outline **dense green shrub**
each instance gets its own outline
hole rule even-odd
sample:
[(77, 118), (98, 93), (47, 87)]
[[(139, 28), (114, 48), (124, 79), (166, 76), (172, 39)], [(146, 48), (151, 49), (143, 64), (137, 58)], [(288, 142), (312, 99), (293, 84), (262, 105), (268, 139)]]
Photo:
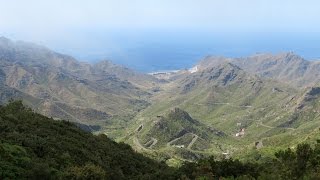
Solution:
[(186, 163), (178, 170), (177, 177), (183, 179), (187, 177), (191, 179), (219, 179), (223, 178), (228, 179), (255, 179), (264, 180), (275, 179), (273, 180), (282, 179), (320, 179), (320, 144), (319, 142), (313, 147), (307, 144), (299, 144), (295, 150), (290, 149), (278, 151), (274, 154), (276, 158), (271, 161), (259, 162), (252, 163), (246, 162), (241, 162), (238, 160), (229, 159), (221, 160), (217, 160), (213, 157), (201, 160), (196, 163)]
[(101, 135), (95, 136), (88, 132), (83, 131), (73, 124), (66, 121), (54, 121), (54, 120), (33, 112), (32, 110), (23, 106), (22, 101), (16, 101), (0, 108), (0, 179), (70, 179), (71, 176), (74, 179), (142, 179), (147, 177), (157, 179), (167, 179), (167, 175), (173, 170), (164, 164), (159, 163), (133, 151), (129, 145), (122, 143), (119, 144), (111, 140), (105, 135)]
[(320, 140), (314, 147), (307, 144), (300, 144), (294, 149), (288, 149), (279, 151), (275, 153), (275, 158), (260, 162), (244, 162), (232, 159), (218, 160), (212, 157), (195, 162), (186, 162), (178, 169), (170, 168), (163, 163), (159, 163), (133, 151), (129, 145), (122, 143), (117, 143), (111, 140), (105, 135), (101, 135), (95, 136), (88, 132), (82, 130), (72, 123), (65, 121), (56, 121), (36, 113), (24, 106), (21, 101), (14, 101), (5, 106), (0, 107), (0, 179), (75, 179), (79, 180), (86, 179), (197, 179), (252, 179), (267, 180), (271, 179), (275, 180), (280, 179), (320, 179)]

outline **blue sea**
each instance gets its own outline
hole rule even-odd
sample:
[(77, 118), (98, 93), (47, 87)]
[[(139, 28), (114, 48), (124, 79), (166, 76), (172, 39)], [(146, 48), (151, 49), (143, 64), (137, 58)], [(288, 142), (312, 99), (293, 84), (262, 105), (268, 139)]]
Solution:
[[(82, 61), (86, 61), (94, 63), (103, 59), (107, 59), (142, 72), (152, 72), (157, 71), (182, 69), (191, 67), (204, 57), (209, 55), (231, 57), (243, 57), (259, 53), (267, 52), (276, 53), (289, 51), (298, 54), (308, 60), (315, 60), (320, 59), (320, 33), (229, 33), (216, 33), (195, 31), (191, 32), (130, 32), (120, 31), (122, 32), (94, 33), (89, 32), (84, 36), (73, 37), (69, 39), (70, 44), (57, 42), (52, 47), (57, 51), (71, 55)], [(71, 39), (78, 39), (75, 42)]]

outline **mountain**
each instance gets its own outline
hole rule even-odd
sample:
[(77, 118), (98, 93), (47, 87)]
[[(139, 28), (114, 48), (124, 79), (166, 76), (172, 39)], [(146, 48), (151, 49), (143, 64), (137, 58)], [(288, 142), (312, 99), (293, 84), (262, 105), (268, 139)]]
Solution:
[[(57, 53), (41, 46), (30, 43), (22, 42), (14, 42), (3, 37), (0, 40), (0, 69), (2, 80), (2, 87), (8, 89), (6, 93), (2, 92), (2, 97), (18, 98), (25, 97), (36, 99), (31, 101), (31, 107), (41, 113), (51, 117), (69, 120), (87, 124), (104, 126), (105, 124), (114, 122), (119, 123), (119, 119), (126, 120), (137, 112), (149, 105), (148, 98), (150, 92), (154, 85), (158, 80), (152, 76), (139, 73), (124, 67), (115, 65), (106, 61), (93, 65), (80, 62), (69, 56)], [(13, 92), (18, 92), (22, 95), (11, 96)], [(6, 102), (7, 98), (3, 98), (2, 102)]]
[[(126, 138), (122, 139), (137, 149), (151, 156), (161, 157), (168, 163), (184, 160), (192, 160), (214, 154), (220, 155), (227, 154), (235, 157), (242, 158), (253, 152), (257, 144), (261, 144), (262, 148), (260, 157), (268, 156), (278, 148), (293, 147), (302, 142), (314, 142), (318, 138), (317, 131), (320, 125), (318, 88), (316, 84), (308, 88), (301, 88), (296, 84), (290, 85), (277, 78), (268, 78), (241, 68), (235, 63), (241, 60), (221, 57), (217, 58), (207, 57), (193, 68), (189, 70), (183, 70), (166, 77), (167, 83), (162, 86), (163, 91), (158, 92), (151, 98), (152, 104), (138, 114), (129, 126), (130, 134), (133, 138)], [(198, 121), (184, 121), (185, 118), (175, 118), (171, 114), (176, 107)], [(165, 146), (165, 144), (176, 139), (176, 147)], [(210, 132), (210, 128), (224, 135), (215, 137), (215, 133)], [(193, 140), (193, 148), (187, 147)]]
[(244, 58), (229, 58), (208, 56), (201, 62), (199, 66), (202, 67), (202, 65), (213, 66), (222, 62), (230, 62), (238, 66), (244, 70), (252, 74), (257, 75), (261, 77), (274, 79), (288, 84), (292, 86), (301, 87), (313, 86), (313, 85), (318, 83), (320, 78), (320, 61), (310, 61), (306, 60), (300, 56), (290, 52), (287, 53), (271, 54), (258, 54)]
[(93, 70), (94, 68), (95, 73), (106, 74), (112, 74), (122, 80), (127, 81), (140, 88), (145, 89), (154, 88), (155, 84), (162, 83), (162, 81), (160, 81), (156, 78), (152, 76), (138, 72), (137, 72), (126, 67), (114, 64), (110, 61), (106, 60), (103, 60), (93, 65)]
[[(174, 108), (167, 113), (152, 118), (152, 121), (146, 122), (140, 122), (143, 124), (140, 124), (133, 134), (129, 134), (128, 139), (133, 139), (133, 146), (141, 150), (149, 151), (149, 152), (162, 150), (163, 151), (168, 152), (167, 156), (171, 157), (176, 156), (186, 159), (196, 160), (203, 156), (202, 154), (197, 154), (192, 152), (193, 150), (198, 151), (202, 151), (210, 148), (212, 143), (216, 140), (225, 136), (223, 132), (219, 131), (212, 127), (206, 125), (197, 120), (193, 119), (188, 113), (178, 108)], [(157, 158), (161, 159), (161, 156)]]
[(106, 60), (94, 64), (82, 63), (69, 56), (57, 53), (41, 46), (23, 42), (14, 42), (5, 38), (0, 38), (0, 99), (2, 104), (11, 99), (23, 99), (24, 103), (39, 113), (58, 119), (65, 119), (75, 122), (81, 128), (91, 132), (106, 134), (112, 139), (130, 144), (135, 150), (143, 153), (148, 156), (171, 165), (176, 166), (185, 161), (192, 161), (212, 155), (246, 159), (253, 156), (259, 158), (270, 158), (278, 149), (290, 147), (294, 148), (301, 142), (315, 142), (319, 137), (318, 130), (320, 126), (319, 63), (315, 61), (307, 61), (299, 56), (292, 53), (270, 54), (260, 54), (243, 58), (231, 58), (207, 56), (192, 68), (178, 71), (144, 74), (116, 64)]

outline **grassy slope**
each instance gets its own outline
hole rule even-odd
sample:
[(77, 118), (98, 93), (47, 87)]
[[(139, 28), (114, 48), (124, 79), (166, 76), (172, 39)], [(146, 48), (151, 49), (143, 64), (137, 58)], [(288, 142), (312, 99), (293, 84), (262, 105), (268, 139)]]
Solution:
[[(105, 126), (116, 128), (124, 126), (126, 122), (140, 110), (149, 105), (148, 99), (149, 95), (147, 91), (153, 87), (153, 83), (158, 82), (152, 76), (135, 72), (127, 68), (115, 65), (109, 62), (101, 63), (94, 65), (79, 62), (70, 56), (57, 53), (47, 48), (33, 44), (24, 42), (15, 42), (2, 37), (0, 40), (0, 88), (7, 88), (1, 92), (1, 103), (5, 103), (9, 97), (23, 99), (32, 98), (37, 100), (28, 101), (33, 109), (40, 113), (51, 117), (69, 120), (86, 124)], [(14, 91), (8, 91), (8, 87)]]
[[(304, 109), (297, 110), (297, 107), (302, 100), (304, 95), (293, 88), (290, 88), (283, 84), (269, 80), (262, 80), (238, 70), (238, 76), (231, 82), (225, 85), (221, 85), (221, 77), (208, 81), (203, 73), (199, 72), (174, 81), (164, 87), (165, 90), (154, 97), (153, 104), (138, 115), (135, 120), (127, 130), (128, 134), (135, 132), (136, 128), (143, 123), (145, 131), (139, 132), (137, 136), (142, 145), (150, 135), (148, 128), (153, 126), (153, 122), (157, 119), (157, 116), (166, 114), (168, 110), (177, 107), (188, 112), (191, 116), (207, 126), (212, 127), (223, 132), (227, 135), (225, 138), (215, 139), (205, 143), (209, 144), (209, 148), (194, 148), (198, 150), (188, 150), (187, 151), (197, 154), (220, 154), (227, 151), (238, 157), (244, 156), (243, 151), (254, 151), (254, 143), (262, 140), (265, 150), (259, 150), (265, 154), (274, 154), (272, 153), (266, 153), (275, 147), (284, 147), (293, 146), (306, 140), (314, 141), (318, 136), (316, 132), (319, 126), (318, 119), (316, 109), (319, 107), (317, 97), (305, 105)], [(158, 152), (169, 153), (171, 156), (179, 158), (184, 157), (178, 151), (187, 150), (185, 148), (180, 149), (164, 146), (155, 146)], [(185, 92), (185, 86), (199, 77), (203, 78), (190, 90)], [(239, 138), (234, 136), (241, 128), (245, 128), (245, 137)], [(163, 134), (158, 136), (153, 134), (154, 138), (163, 139)], [(191, 138), (186, 137), (180, 141), (190, 141)], [(144, 149), (152, 154), (156, 150)], [(130, 139), (123, 139), (135, 146)], [(227, 67), (226, 71), (231, 71), (233, 67)], [(209, 73), (211, 75), (215, 73), (215, 70)], [(287, 123), (294, 120), (294, 124)], [(236, 125), (241, 122), (241, 126)], [(222, 73), (220, 76), (227, 75)]]

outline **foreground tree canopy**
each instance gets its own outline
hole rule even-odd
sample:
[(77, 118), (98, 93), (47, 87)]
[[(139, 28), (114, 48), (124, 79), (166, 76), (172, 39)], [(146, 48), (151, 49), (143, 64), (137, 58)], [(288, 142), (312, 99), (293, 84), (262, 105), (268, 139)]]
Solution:
[(114, 142), (104, 135), (95, 136), (90, 133), (83, 131), (73, 124), (66, 121), (55, 121), (52, 119), (36, 113), (23, 105), (21, 101), (14, 101), (5, 106), (0, 107), (0, 179), (224, 179), (319, 179), (320, 175), (320, 142), (313, 147), (307, 144), (299, 144), (295, 150), (289, 149), (275, 153), (275, 158), (261, 162), (242, 162), (238, 160), (229, 159), (225, 160), (218, 160), (212, 157), (192, 163), (186, 163), (179, 168), (175, 169), (169, 167), (163, 163), (157, 162), (133, 151), (129, 145)]
[(56, 121), (36, 113), (22, 105), (21, 101), (10, 102), (7, 106), (0, 107), (0, 178), (18, 179), (22, 178), (29, 179), (56, 179), (63, 178), (68, 179), (72, 178), (77, 179), (136, 179), (151, 178), (155, 179), (164, 177), (171, 170), (164, 164), (158, 163), (133, 151), (130, 146), (122, 143), (117, 143), (111, 140), (104, 135), (95, 136), (90, 133), (83, 131), (73, 124), (66, 121)]

